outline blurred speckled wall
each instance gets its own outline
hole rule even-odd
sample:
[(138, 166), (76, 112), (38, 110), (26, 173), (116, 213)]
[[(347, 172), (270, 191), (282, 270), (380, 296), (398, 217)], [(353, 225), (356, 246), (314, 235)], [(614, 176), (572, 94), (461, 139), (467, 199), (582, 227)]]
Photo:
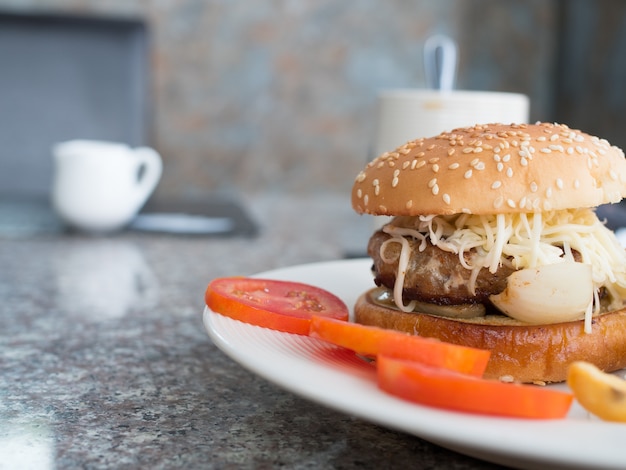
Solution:
[[(160, 194), (198, 195), (212, 188), (302, 192), (316, 189), (346, 191), (370, 152), (377, 91), (384, 87), (424, 87), (422, 56), (423, 41), (432, 33), (443, 32), (455, 38), (461, 46), (458, 85), (465, 88), (517, 91), (534, 95), (539, 103), (549, 91), (541, 75), (547, 74), (554, 52), (550, 28), (555, 16), (550, 2), (447, 1), (397, 1), (181, 2), (173, 5), (167, 16), (153, 15), (156, 52), (157, 100), (155, 142), (169, 161)], [(534, 111), (537, 117), (547, 112), (540, 103)]]
[(370, 154), (378, 89), (394, 87), (423, 87), (425, 83), (421, 52), (426, 38), (433, 33), (444, 33), (457, 40), (460, 56), (457, 87), (467, 89), (522, 92), (531, 96), (531, 118), (551, 120), (556, 116), (554, 95), (559, 33), (560, 4), (555, 0), (430, 0), (380, 2), (373, 0), (318, 1), (310, 0), (273, 1), (145, 0), (0, 0), (0, 7), (23, 11), (74, 13), (146, 19), (151, 34), (153, 110), (149, 142), (161, 152), (165, 161), (164, 175), (155, 198), (201, 198), (214, 193), (271, 191), (305, 193), (316, 190), (348, 192), (355, 174)]

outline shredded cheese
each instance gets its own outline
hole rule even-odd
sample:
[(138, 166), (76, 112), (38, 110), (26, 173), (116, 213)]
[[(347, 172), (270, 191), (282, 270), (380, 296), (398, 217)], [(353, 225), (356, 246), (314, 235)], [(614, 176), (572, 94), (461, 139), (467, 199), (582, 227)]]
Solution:
[[(614, 309), (622, 306), (623, 294), (626, 290), (626, 251), (621, 247), (614, 234), (597, 217), (593, 209), (571, 209), (566, 210), (533, 213), (531, 217), (524, 213), (487, 215), (458, 214), (447, 216), (434, 215), (411, 217), (397, 217), (383, 227), (383, 231), (392, 237), (381, 246), (381, 258), (387, 263), (395, 261), (384, 259), (385, 248), (390, 243), (401, 243), (401, 251), (398, 264), (397, 282), (394, 291), (394, 299), (399, 308), (408, 312), (412, 305), (405, 306), (402, 300), (402, 291), (410, 257), (410, 246), (405, 237), (410, 237), (421, 241), (419, 250), (424, 251), (427, 241), (445, 251), (458, 254), (460, 263), (464, 268), (472, 271), (468, 288), (471, 293), (475, 294), (475, 282), (480, 270), (486, 268), (494, 274), (503, 263), (518, 269), (530, 268), (560, 262), (564, 259), (573, 259), (573, 249), (581, 255), (581, 262), (591, 265), (595, 292), (594, 301), (596, 314), (599, 310), (598, 289), (606, 287), (612, 302), (610, 308)], [(590, 332), (593, 307), (590, 303), (585, 314), (585, 330)]]

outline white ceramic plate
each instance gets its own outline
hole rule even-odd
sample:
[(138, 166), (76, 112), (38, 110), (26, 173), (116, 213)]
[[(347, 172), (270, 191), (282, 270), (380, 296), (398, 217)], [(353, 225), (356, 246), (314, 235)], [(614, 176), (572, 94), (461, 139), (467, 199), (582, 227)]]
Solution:
[[(590, 416), (575, 403), (565, 420), (526, 420), (498, 418), (446, 411), (417, 405), (392, 397), (379, 390), (375, 383), (373, 370), (364, 362), (333, 346), (312, 338), (278, 332), (238, 322), (205, 309), (204, 322), (209, 335), (218, 347), (237, 362), (262, 377), (302, 397), (389, 428), (406, 432), (461, 453), (500, 464), (523, 468), (626, 468), (626, 425), (603, 422)], [(289, 280), (313, 284), (333, 292), (351, 306), (360, 294), (372, 286), (371, 260), (362, 259), (309, 264), (260, 273), (258, 277)]]

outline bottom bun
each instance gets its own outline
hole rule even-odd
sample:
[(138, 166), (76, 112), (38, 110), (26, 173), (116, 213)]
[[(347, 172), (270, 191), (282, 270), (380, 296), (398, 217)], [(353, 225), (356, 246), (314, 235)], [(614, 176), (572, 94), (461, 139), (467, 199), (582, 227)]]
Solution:
[(610, 312), (593, 318), (592, 333), (585, 333), (583, 320), (547, 325), (530, 325), (498, 315), (490, 315), (475, 319), (463, 320), (418, 313), (407, 313), (380, 305), (373, 300), (372, 295), (376, 288), (362, 294), (355, 304), (355, 322), (362, 324), (401, 331), (419, 336), (436, 338), (442, 341), (491, 351), (491, 356), (485, 374), (486, 378), (527, 383), (560, 382), (566, 380), (568, 365), (577, 360), (589, 361), (608, 373), (626, 367), (626, 309)]

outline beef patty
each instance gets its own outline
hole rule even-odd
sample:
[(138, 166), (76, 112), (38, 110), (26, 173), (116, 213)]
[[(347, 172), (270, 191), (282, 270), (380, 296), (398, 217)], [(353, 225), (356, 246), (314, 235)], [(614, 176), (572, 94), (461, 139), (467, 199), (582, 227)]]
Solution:
[[(460, 264), (459, 255), (442, 250), (428, 242), (425, 250), (420, 252), (418, 248), (422, 242), (408, 237), (411, 253), (404, 282), (403, 297), (405, 301), (418, 300), (443, 305), (451, 305), (473, 303), (489, 303), (488, 296), (502, 292), (506, 288), (508, 276), (515, 270), (509, 267), (502, 266), (493, 274), (486, 268), (481, 269), (475, 283), (475, 296), (468, 289), (471, 272)], [(385, 250), (385, 258), (395, 261), (386, 264), (380, 257), (380, 246), (392, 236), (377, 230), (370, 239), (368, 246), (368, 253), (374, 260), (373, 268), (377, 285), (393, 289), (397, 273), (401, 247), (400, 243), (389, 243)], [(471, 255), (470, 251), (464, 255), (467, 261)]]

